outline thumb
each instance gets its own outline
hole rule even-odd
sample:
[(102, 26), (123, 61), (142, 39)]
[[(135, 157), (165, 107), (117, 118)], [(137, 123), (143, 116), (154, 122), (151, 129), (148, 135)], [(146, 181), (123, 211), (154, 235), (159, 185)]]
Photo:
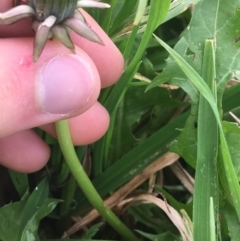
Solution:
[(0, 87), (0, 111), (1, 115), (0, 122), (0, 138), (9, 135), (18, 131), (53, 122), (58, 120), (76, 116), (90, 108), (96, 102), (100, 89), (100, 79), (96, 68), (94, 64), (87, 54), (80, 49), (76, 49), (77, 55), (70, 54), (69, 50), (54, 41), (48, 42), (42, 54), (37, 63), (33, 63), (32, 58), (33, 38), (19, 38), (17, 39), (0, 39)]

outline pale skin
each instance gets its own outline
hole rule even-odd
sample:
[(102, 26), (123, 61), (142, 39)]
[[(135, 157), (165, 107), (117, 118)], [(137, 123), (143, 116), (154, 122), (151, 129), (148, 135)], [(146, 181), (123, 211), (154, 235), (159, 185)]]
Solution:
[[(73, 141), (75, 145), (86, 145), (94, 142), (103, 136), (107, 129), (109, 124), (109, 115), (103, 106), (97, 102), (100, 89), (114, 84), (119, 78), (123, 70), (124, 63), (122, 55), (110, 39), (90, 16), (83, 12), (92, 29), (97, 33), (104, 42), (105, 46), (98, 45), (78, 36), (74, 32), (71, 36), (76, 48), (76, 55), (84, 61), (89, 67), (92, 82), (91, 89), (85, 90), (90, 93), (88, 100), (81, 106), (65, 113), (57, 114), (46, 113), (41, 106), (41, 102), (36, 94), (36, 77), (44, 64), (57, 56), (63, 55), (63, 59), (72, 52), (63, 46), (57, 41), (49, 41), (37, 63), (32, 63), (32, 53), (34, 34), (31, 28), (31, 20), (27, 19), (10, 26), (0, 26), (0, 115), (0, 164), (17, 171), (22, 172), (33, 172), (39, 170), (46, 164), (49, 159), (50, 153), (49, 147), (35, 134), (32, 128), (39, 127), (56, 137), (54, 122), (64, 118), (69, 118), (70, 129)], [(12, 0), (3, 0), (0, 6), (0, 12), (3, 12), (10, 8)], [(64, 70), (59, 69), (59, 71), (69, 71), (66, 67)], [(55, 89), (57, 94), (58, 88)]]

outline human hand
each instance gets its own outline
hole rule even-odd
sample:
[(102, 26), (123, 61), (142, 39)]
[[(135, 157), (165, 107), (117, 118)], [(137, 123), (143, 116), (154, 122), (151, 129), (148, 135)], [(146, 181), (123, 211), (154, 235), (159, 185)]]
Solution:
[[(71, 37), (76, 47), (76, 54), (74, 55), (65, 47), (56, 40), (48, 41), (37, 63), (33, 63), (32, 57), (34, 34), (31, 28), (31, 19), (25, 19), (15, 24), (6, 26), (0, 26), (0, 117), (0, 163), (9, 168), (21, 172), (33, 172), (43, 167), (49, 159), (50, 152), (49, 148), (34, 132), (31, 128), (39, 126), (50, 134), (56, 136), (53, 122), (63, 119), (69, 118), (69, 126), (74, 145), (85, 145), (96, 141), (106, 132), (109, 122), (109, 116), (106, 110), (97, 101), (98, 96), (101, 88), (114, 84), (120, 76), (123, 70), (123, 57), (114, 44), (98, 25), (86, 12), (82, 11), (87, 21), (104, 42), (105, 46), (91, 42), (72, 32)], [(0, 7), (0, 13), (10, 9), (12, 0), (4, 0)]]

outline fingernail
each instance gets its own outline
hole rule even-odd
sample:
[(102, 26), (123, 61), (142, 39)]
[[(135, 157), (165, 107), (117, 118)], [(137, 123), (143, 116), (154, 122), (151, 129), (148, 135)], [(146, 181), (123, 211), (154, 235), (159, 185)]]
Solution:
[(67, 114), (79, 108), (88, 102), (91, 95), (93, 82), (92, 76), (87, 62), (81, 57), (77, 55), (70, 54), (56, 57), (49, 61), (42, 67), (38, 76), (38, 82), (39, 80), (38, 89), (40, 103), (42, 110), (52, 114)]

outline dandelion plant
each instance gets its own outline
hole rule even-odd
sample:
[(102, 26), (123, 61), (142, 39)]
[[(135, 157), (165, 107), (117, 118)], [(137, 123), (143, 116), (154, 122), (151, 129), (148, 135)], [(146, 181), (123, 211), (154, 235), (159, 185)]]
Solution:
[(34, 44), (33, 59), (35, 63), (40, 56), (48, 39), (56, 38), (65, 46), (74, 52), (74, 46), (69, 35), (71, 30), (91, 41), (104, 45), (102, 41), (96, 33), (90, 27), (81, 13), (77, 8), (86, 7), (107, 8), (111, 6), (96, 0), (28, 0), (24, 1), (18, 0), (13, 2), (13, 8), (3, 13), (0, 13), (0, 23), (5, 25), (12, 24), (24, 18), (28, 17), (32, 18), (32, 27), (35, 31), (36, 35)]

